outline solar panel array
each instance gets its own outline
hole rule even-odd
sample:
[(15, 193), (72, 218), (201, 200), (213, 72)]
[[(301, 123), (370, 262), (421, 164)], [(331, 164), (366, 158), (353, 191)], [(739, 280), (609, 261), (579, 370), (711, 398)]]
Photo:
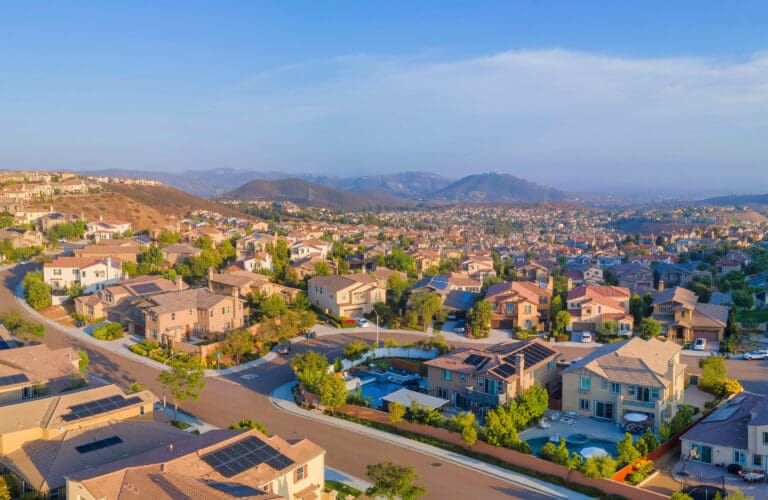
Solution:
[(556, 353), (547, 347), (537, 343), (531, 343), (523, 348), (522, 350), (506, 356), (503, 360), (514, 364), (516, 360), (516, 355), (522, 352), (524, 356), (524, 361), (526, 366), (530, 367), (555, 354)]
[(516, 373), (516, 369), (513, 365), (509, 364), (502, 364), (492, 370), (495, 373), (499, 375), (504, 378), (508, 377)]
[(0, 386), (7, 386), (29, 381), (28, 377), (24, 374), (13, 374), (15, 375), (4, 376), (0, 377)]
[(123, 442), (121, 438), (117, 436), (113, 436), (108, 438), (77, 446), (75, 448), (78, 452), (82, 454), (101, 449), (118, 444)]
[(154, 283), (143, 283), (137, 284), (132, 286), (136, 293), (143, 295), (144, 294), (160, 291), (160, 288)]
[(489, 357), (473, 354), (466, 358), (465, 363), (472, 365), (479, 369), (481, 368), (490, 361)]
[(265, 492), (252, 487), (251, 486), (234, 483), (215, 482), (211, 481), (206, 483), (208, 486), (228, 494), (230, 496), (238, 498), (243, 497), (257, 496), (264, 495)]
[(730, 418), (738, 411), (738, 407), (727, 407), (721, 407), (717, 409), (704, 419), (703, 422), (715, 422), (728, 420)]
[(239, 474), (262, 463), (266, 463), (271, 467), (279, 471), (291, 465), (295, 462), (260, 440), (252, 436), (203, 456), (202, 459), (223, 476), (229, 478)]
[(140, 397), (125, 398), (121, 395), (117, 395), (73, 406), (69, 406), (70, 413), (63, 415), (62, 419), (67, 422), (77, 420), (91, 416), (109, 412), (117, 409), (124, 408), (143, 401)]

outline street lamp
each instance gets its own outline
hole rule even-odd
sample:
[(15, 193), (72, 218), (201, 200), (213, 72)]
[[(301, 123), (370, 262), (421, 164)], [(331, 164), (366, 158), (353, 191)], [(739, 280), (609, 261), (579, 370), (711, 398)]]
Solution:
[[(185, 353), (180, 351), (175, 353), (174, 353), (166, 359), (163, 363), (163, 370), (165, 370), (166, 364), (174, 357)], [(166, 394), (167, 388), (165, 384), (163, 386), (163, 411), (165, 411), (166, 407)]]

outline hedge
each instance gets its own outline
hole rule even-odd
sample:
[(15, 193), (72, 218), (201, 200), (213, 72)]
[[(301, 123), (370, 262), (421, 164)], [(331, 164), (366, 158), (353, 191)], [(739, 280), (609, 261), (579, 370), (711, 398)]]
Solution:
[(123, 337), (123, 326), (119, 323), (109, 323), (111, 324), (104, 325), (97, 327), (93, 330), (93, 337), (100, 340), (115, 340)]

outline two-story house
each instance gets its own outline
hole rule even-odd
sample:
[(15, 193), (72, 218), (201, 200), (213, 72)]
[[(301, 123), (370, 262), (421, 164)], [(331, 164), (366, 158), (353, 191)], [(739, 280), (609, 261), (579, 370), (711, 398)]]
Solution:
[(726, 328), (729, 311), (729, 307), (720, 305), (699, 303), (696, 295), (693, 291), (680, 287), (664, 290), (654, 298), (652, 317), (662, 325), (662, 332), (672, 339), (687, 342), (691, 342), (699, 338), (703, 338), (710, 342), (717, 342), (722, 340)]
[(723, 402), (719, 407), (698, 422), (681, 436), (681, 459), (713, 465), (713, 470), (713, 474), (721, 469), (714, 469), (716, 464), (739, 464), (745, 470), (757, 470), (768, 473), (768, 398), (764, 395), (748, 393), (740, 393)]
[(562, 410), (621, 423), (627, 413), (643, 413), (656, 429), (660, 424), (669, 422), (683, 402), (685, 383), (685, 365), (680, 362), (680, 346), (672, 342), (663, 342), (655, 339), (645, 340), (639, 337), (634, 337), (622, 342), (604, 345), (583, 358), (574, 362), (562, 372)]
[(290, 258), (293, 262), (311, 257), (316, 257), (322, 259), (326, 259), (331, 250), (331, 243), (322, 240), (314, 239), (309, 239), (296, 242), (290, 246)]
[(517, 275), (517, 280), (522, 281), (530, 281), (547, 283), (552, 273), (550, 267), (541, 263), (534, 261), (526, 261), (516, 267)]
[(181, 242), (165, 246), (161, 249), (165, 261), (172, 265), (183, 264), (187, 259), (198, 256), (202, 253), (202, 249), (186, 243)]
[(44, 280), (51, 288), (51, 292), (55, 294), (62, 294), (74, 284), (78, 284), (82, 287), (85, 294), (90, 294), (122, 279), (122, 264), (119, 259), (110, 257), (101, 258), (81, 257), (58, 257), (51, 262), (43, 264), (43, 274)]
[(507, 343), (496, 345), (486, 350), (471, 348), (458, 349), (427, 362), (429, 394), (438, 397), (448, 399), (456, 406), (467, 410), (480, 411), (484, 408), (492, 408), (507, 403), (538, 382), (551, 392), (556, 389), (558, 381), (558, 372), (555, 360), (560, 354), (549, 345), (537, 339), (527, 341)]
[(612, 271), (620, 287), (627, 288), (631, 294), (635, 294), (642, 295), (648, 291), (652, 290), (654, 286), (654, 276), (650, 266), (637, 263), (629, 263), (613, 267)]
[(257, 232), (254, 232), (249, 235), (243, 237), (237, 240), (236, 245), (237, 258), (242, 258), (244, 255), (267, 251), (269, 246), (273, 245), (277, 242), (277, 238), (274, 236), (269, 234)]
[(290, 303), (300, 291), (299, 289), (285, 286), (271, 282), (269, 278), (265, 275), (238, 270), (230, 272), (216, 273), (209, 268), (208, 281), (210, 288), (213, 292), (225, 295), (237, 295), (244, 298), (250, 294), (260, 294), (264, 296), (270, 296), (276, 293), (281, 294), (286, 303)]
[(506, 282), (492, 285), (487, 290), (484, 300), (490, 303), (493, 310), (491, 328), (497, 328), (508, 329), (517, 327), (529, 329), (542, 330), (549, 320), (552, 291), (541, 287), (536, 282)]
[(476, 280), (463, 273), (449, 272), (449, 273), (427, 277), (420, 280), (410, 289), (410, 294), (411, 298), (424, 293), (435, 293), (442, 299), (442, 308), (458, 311), (468, 311), (480, 298), (480, 291), (483, 284), (478, 280)]
[(140, 244), (133, 240), (113, 240), (110, 245), (88, 245), (82, 248), (77, 248), (73, 249), (73, 257), (103, 258), (109, 257), (118, 259), (123, 262), (131, 262), (136, 263), (138, 254), (141, 252)]
[(655, 283), (663, 282), (663, 287), (668, 289), (676, 286), (685, 287), (692, 281), (696, 273), (696, 263), (678, 264), (665, 264), (663, 263), (656, 266), (654, 270)]
[(159, 294), (135, 301), (131, 306), (140, 318), (140, 322), (136, 322), (136, 314), (127, 315), (126, 321), (138, 323), (133, 327), (137, 334), (143, 329), (145, 336), (149, 339), (166, 343), (173, 341), (179, 342), (187, 340), (194, 336), (198, 337), (204, 334), (224, 333), (242, 327), (246, 310), (243, 300), (237, 295), (221, 295), (204, 288), (196, 288)]
[(81, 296), (74, 299), (75, 311), (79, 314), (96, 319), (106, 317), (109, 321), (122, 323), (122, 310), (119, 305), (132, 299), (187, 288), (180, 276), (174, 281), (172, 281), (159, 277), (145, 275), (125, 280), (105, 288), (93, 294)]
[(493, 258), (489, 255), (466, 255), (462, 258), (461, 265), (461, 270), (471, 278), (482, 282), (485, 278), (494, 277), (497, 275), (493, 265)]
[(618, 335), (627, 334), (632, 331), (634, 321), (629, 309), (630, 294), (628, 289), (616, 286), (582, 285), (568, 292), (567, 299), (567, 310), (572, 317), (571, 330), (576, 331), (600, 331), (603, 321), (616, 321)]
[(52, 350), (46, 344), (36, 344), (10, 349), (0, 350), (0, 404), (23, 400), (44, 394), (53, 394), (72, 389), (76, 382), (75, 377), (79, 375), (79, 368), (80, 356), (70, 347)]
[(310, 303), (319, 308), (337, 317), (343, 316), (352, 318), (361, 317), (365, 314), (371, 312), (373, 304), (385, 301), (386, 293), (386, 285), (378, 282), (367, 274), (316, 276), (310, 279), (307, 284), (307, 292)]

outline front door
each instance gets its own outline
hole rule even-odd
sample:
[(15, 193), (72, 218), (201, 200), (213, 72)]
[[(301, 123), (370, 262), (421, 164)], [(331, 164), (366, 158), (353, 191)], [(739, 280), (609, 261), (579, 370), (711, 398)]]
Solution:
[(595, 418), (601, 418), (610, 420), (614, 420), (614, 407), (613, 403), (597, 401), (596, 400), (594, 408)]

